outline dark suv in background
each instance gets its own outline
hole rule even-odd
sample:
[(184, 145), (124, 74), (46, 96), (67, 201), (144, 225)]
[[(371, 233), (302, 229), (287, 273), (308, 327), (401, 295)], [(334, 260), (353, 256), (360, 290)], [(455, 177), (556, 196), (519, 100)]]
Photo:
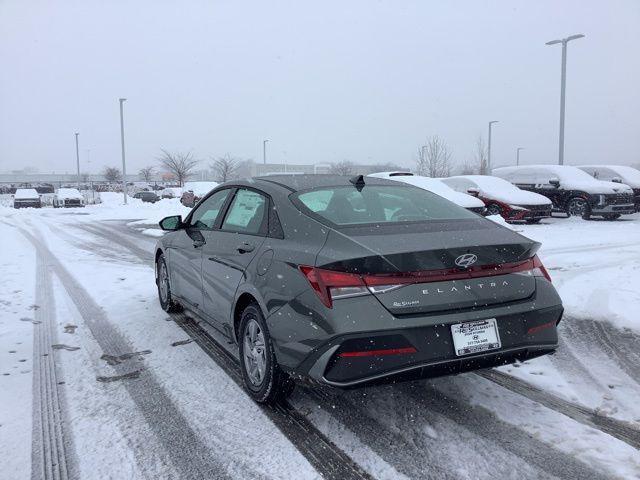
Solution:
[(553, 212), (563, 212), (568, 216), (577, 216), (587, 219), (593, 216), (600, 216), (608, 220), (614, 220), (625, 214), (633, 214), (635, 211), (633, 191), (628, 185), (617, 183), (597, 180), (584, 171), (572, 166), (548, 165), (526, 165), (528, 166), (505, 167), (493, 169), (491, 174), (509, 181), (521, 189), (536, 192), (549, 198), (553, 204)]

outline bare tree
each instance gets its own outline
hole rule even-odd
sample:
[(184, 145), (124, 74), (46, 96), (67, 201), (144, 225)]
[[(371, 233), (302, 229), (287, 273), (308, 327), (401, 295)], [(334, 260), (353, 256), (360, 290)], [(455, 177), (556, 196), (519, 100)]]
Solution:
[(210, 168), (214, 171), (215, 180), (221, 182), (225, 182), (237, 177), (237, 172), (240, 162), (237, 158), (233, 157), (228, 153), (224, 156), (213, 159), (213, 161), (210, 165)]
[(431, 177), (446, 177), (451, 175), (451, 154), (445, 141), (436, 135), (428, 139), (425, 145), (421, 147), (418, 151), (417, 171), (419, 175), (423, 175)]
[(107, 182), (112, 183), (120, 182), (122, 179), (122, 175), (121, 170), (115, 167), (106, 167), (103, 171), (103, 175)]
[(330, 173), (338, 175), (348, 175), (352, 174), (355, 166), (353, 162), (347, 160), (343, 160), (336, 163), (331, 164)]
[(145, 181), (146, 182), (150, 182), (155, 173), (155, 167), (153, 166), (148, 166), (141, 168), (138, 173), (141, 179)]
[(474, 155), (475, 171), (481, 175), (487, 175), (488, 173), (487, 169), (488, 165), (488, 156), (483, 137), (479, 135), (476, 141), (476, 149)]
[(162, 154), (158, 159), (161, 165), (165, 170), (173, 175), (178, 182), (180, 186), (183, 186), (186, 179), (192, 175), (194, 169), (199, 162), (199, 160), (195, 159), (191, 152), (185, 153), (171, 153), (163, 149), (161, 150)]

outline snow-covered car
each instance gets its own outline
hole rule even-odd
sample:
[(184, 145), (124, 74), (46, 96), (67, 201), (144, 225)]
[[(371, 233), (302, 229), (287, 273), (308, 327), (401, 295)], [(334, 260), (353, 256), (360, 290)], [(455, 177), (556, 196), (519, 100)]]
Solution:
[(608, 220), (618, 219), (623, 214), (633, 214), (635, 211), (633, 191), (629, 186), (619, 183), (597, 180), (584, 171), (574, 166), (558, 165), (528, 165), (492, 169), (492, 174), (509, 181), (521, 189), (531, 191), (545, 196), (551, 200), (555, 211), (564, 213), (568, 216), (580, 216), (585, 219), (595, 216), (601, 216)]
[(182, 188), (178, 187), (167, 187), (161, 190), (161, 198), (165, 199), (166, 198), (179, 198), (181, 197), (183, 192)]
[(53, 198), (53, 207), (56, 208), (84, 207), (85, 203), (84, 198), (80, 191), (75, 188), (59, 188)]
[(522, 190), (507, 181), (497, 177), (481, 175), (464, 175), (441, 179), (444, 183), (458, 192), (463, 192), (478, 198), (486, 205), (487, 215), (501, 215), (506, 221), (525, 221), (529, 223), (536, 223), (543, 219), (551, 216), (552, 203), (549, 199), (539, 194)]
[(30, 207), (37, 208), (42, 208), (42, 203), (41, 198), (36, 189), (30, 188), (18, 188), (13, 197), (13, 204), (14, 208), (26, 208)]
[(160, 200), (160, 198), (155, 192), (149, 191), (139, 191), (133, 195), (133, 198), (139, 199), (146, 203), (154, 203)]
[(456, 204), (476, 213), (481, 214), (485, 212), (485, 204), (480, 200), (464, 193), (456, 191), (439, 179), (416, 175), (410, 172), (393, 171), (391, 172), (381, 172), (369, 174), (368, 176), (380, 178), (384, 178), (409, 184), (436, 194)]
[(625, 184), (632, 188), (634, 195), (634, 202), (636, 211), (640, 211), (640, 170), (629, 166), (617, 165), (586, 165), (577, 167), (599, 180)]
[(209, 192), (218, 186), (218, 182), (200, 181), (194, 182), (186, 182), (184, 186), (181, 198), (181, 203), (187, 207), (192, 207), (203, 197)]

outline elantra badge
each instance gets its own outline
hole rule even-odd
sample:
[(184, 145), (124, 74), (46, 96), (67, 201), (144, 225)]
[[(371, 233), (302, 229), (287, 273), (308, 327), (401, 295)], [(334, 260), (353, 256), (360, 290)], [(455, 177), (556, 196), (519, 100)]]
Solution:
[(474, 264), (477, 260), (477, 256), (474, 254), (468, 253), (458, 256), (455, 260), (455, 264), (460, 267), (467, 268)]

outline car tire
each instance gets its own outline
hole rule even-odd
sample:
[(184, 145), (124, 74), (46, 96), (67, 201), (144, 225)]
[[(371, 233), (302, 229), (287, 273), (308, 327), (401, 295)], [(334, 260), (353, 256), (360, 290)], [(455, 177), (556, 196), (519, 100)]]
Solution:
[(156, 263), (156, 282), (158, 290), (158, 296), (161, 307), (168, 313), (173, 313), (181, 311), (181, 306), (173, 299), (171, 291), (169, 271), (163, 254), (161, 254)]
[(622, 216), (619, 214), (605, 214), (604, 217), (605, 220), (611, 221), (616, 220)]
[(277, 362), (266, 322), (258, 305), (254, 303), (247, 306), (242, 312), (238, 332), (238, 338), (240, 365), (244, 386), (249, 395), (258, 403), (273, 404), (283, 400), (291, 394), (296, 385), (287, 374), (281, 370)]
[(499, 205), (494, 203), (490, 203), (486, 208), (486, 214), (487, 216), (494, 215), (502, 215), (502, 209)]
[(571, 197), (567, 202), (565, 210), (568, 217), (575, 216), (580, 216), (587, 221), (591, 215), (590, 207), (587, 200), (582, 197)]

